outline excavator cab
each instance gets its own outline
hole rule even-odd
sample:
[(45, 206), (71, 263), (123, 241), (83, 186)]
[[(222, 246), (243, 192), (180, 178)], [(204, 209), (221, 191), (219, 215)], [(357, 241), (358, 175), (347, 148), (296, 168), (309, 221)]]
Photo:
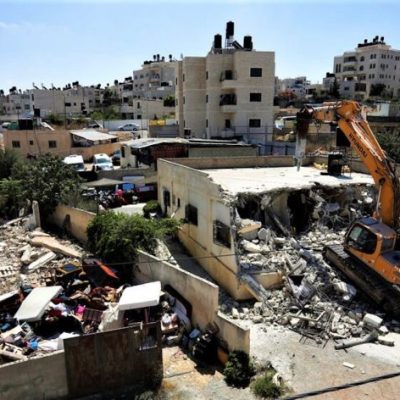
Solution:
[(400, 251), (395, 251), (396, 239), (396, 232), (392, 229), (375, 218), (371, 217), (367, 217), (355, 221), (350, 227), (345, 237), (344, 247), (347, 251), (355, 256), (366, 264), (380, 274), (384, 273), (388, 281), (396, 284), (400, 283)]

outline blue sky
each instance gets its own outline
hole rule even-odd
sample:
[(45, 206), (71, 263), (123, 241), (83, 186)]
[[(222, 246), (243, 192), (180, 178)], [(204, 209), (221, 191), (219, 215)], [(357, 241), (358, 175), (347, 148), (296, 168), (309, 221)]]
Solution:
[(214, 33), (224, 34), (226, 21), (231, 20), (235, 22), (235, 38), (241, 42), (244, 35), (252, 35), (256, 50), (275, 51), (276, 75), (281, 78), (305, 75), (314, 82), (321, 81), (326, 71), (331, 71), (334, 56), (353, 48), (365, 38), (371, 38), (376, 35), (385, 36), (386, 42), (396, 48), (400, 48), (400, 30), (399, 25), (400, 1), (338, 0), (316, 1), (274, 0), (268, 1), (228, 0), (179, 1), (91, 0), (82, 1), (66, 0), (55, 0), (44, 2), (15, 0), (11, 3), (0, 0), (0, 89), (8, 90), (13, 85), (23, 89), (32, 87), (32, 83), (58, 86), (77, 80), (84, 84), (107, 83), (131, 75), (133, 69), (138, 69), (144, 60), (151, 59), (153, 54), (180, 56), (204, 56), (210, 48)]

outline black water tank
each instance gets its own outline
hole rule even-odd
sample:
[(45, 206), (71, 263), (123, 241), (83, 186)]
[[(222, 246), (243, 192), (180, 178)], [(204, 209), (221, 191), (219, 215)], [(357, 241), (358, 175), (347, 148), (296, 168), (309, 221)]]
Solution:
[(220, 34), (216, 34), (214, 37), (214, 49), (221, 49), (222, 47), (222, 36)]
[(252, 42), (252, 36), (244, 36), (244, 46), (243, 44), (244, 49), (248, 50), (252, 50), (253, 45)]
[(234, 22), (230, 21), (228, 23), (227, 21), (226, 30), (226, 38), (233, 37), (234, 35)]
[(328, 166), (327, 170), (329, 175), (338, 176), (342, 175), (342, 169), (344, 162), (343, 158), (343, 154), (337, 153), (332, 153), (328, 154)]

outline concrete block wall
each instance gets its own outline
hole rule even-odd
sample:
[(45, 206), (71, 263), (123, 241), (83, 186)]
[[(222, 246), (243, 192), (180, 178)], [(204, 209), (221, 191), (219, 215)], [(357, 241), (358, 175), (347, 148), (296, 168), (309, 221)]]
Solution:
[(87, 239), (87, 235), (86, 231), (89, 223), (97, 214), (91, 212), (79, 209), (65, 205), (59, 204), (56, 209), (54, 213), (49, 217), (48, 221), (53, 224), (60, 228), (64, 229), (81, 242), (86, 243)]
[(229, 350), (241, 350), (249, 352), (250, 348), (250, 330), (242, 328), (227, 319), (222, 315), (218, 313), (218, 304), (219, 290), (218, 286), (206, 280), (196, 276), (169, 263), (161, 260), (142, 251), (139, 251), (139, 260), (135, 275), (138, 280), (143, 283), (156, 280), (160, 280), (163, 286), (169, 284), (183, 296), (188, 301), (192, 304), (192, 321), (194, 325), (198, 325), (203, 330), (209, 322), (213, 322), (219, 327), (219, 336), (225, 341), (228, 346)]
[(36, 400), (66, 399), (68, 395), (67, 375), (65, 365), (65, 353), (61, 351), (44, 357), (31, 359), (27, 361), (20, 361), (0, 366), (0, 400), (21, 400), (23, 399)]

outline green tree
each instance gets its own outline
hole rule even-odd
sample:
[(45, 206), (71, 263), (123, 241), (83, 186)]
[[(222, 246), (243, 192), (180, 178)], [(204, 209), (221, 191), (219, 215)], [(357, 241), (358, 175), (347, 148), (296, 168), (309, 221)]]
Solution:
[(230, 386), (241, 387), (245, 387), (249, 385), (251, 377), (255, 375), (256, 371), (255, 367), (251, 361), (247, 353), (240, 351), (235, 351), (229, 352), (229, 357), (224, 369), (223, 374), (224, 374), (226, 383)]
[(105, 261), (111, 263), (118, 263), (132, 265), (137, 256), (138, 249), (153, 253), (157, 245), (156, 239), (161, 239), (165, 236), (175, 234), (179, 224), (176, 220), (169, 218), (157, 220), (150, 220), (142, 216), (136, 215), (131, 216), (119, 213), (107, 212), (106, 213), (97, 215), (90, 223), (87, 230), (88, 238), (87, 246), (90, 251), (100, 257)]
[(379, 132), (376, 132), (375, 135), (379, 143), (388, 156), (398, 163), (400, 162), (400, 135), (399, 133), (395, 134), (391, 134)]
[(22, 187), (22, 197), (30, 201), (36, 200), (39, 204), (43, 222), (45, 222), (46, 218), (53, 212), (59, 202), (64, 201), (71, 192), (76, 191), (81, 182), (77, 172), (71, 167), (63, 163), (59, 157), (49, 154), (40, 156), (37, 160), (24, 164), (17, 168), (14, 167), (12, 173), (13, 178), (20, 180)]
[(26, 203), (22, 194), (22, 187), (21, 182), (17, 180), (7, 179), (2, 179), (0, 182), (0, 217), (11, 219), (17, 217), (19, 213), (20, 209), (22, 209)]
[(337, 81), (336, 77), (335, 77), (332, 85), (329, 92), (329, 95), (335, 99), (340, 99), (339, 86), (338, 82)]
[(0, 148), (0, 179), (8, 178), (12, 175), (11, 174), (13, 166), (20, 162), (21, 162), (21, 158), (17, 152), (13, 150), (8, 149), (2, 150)]

